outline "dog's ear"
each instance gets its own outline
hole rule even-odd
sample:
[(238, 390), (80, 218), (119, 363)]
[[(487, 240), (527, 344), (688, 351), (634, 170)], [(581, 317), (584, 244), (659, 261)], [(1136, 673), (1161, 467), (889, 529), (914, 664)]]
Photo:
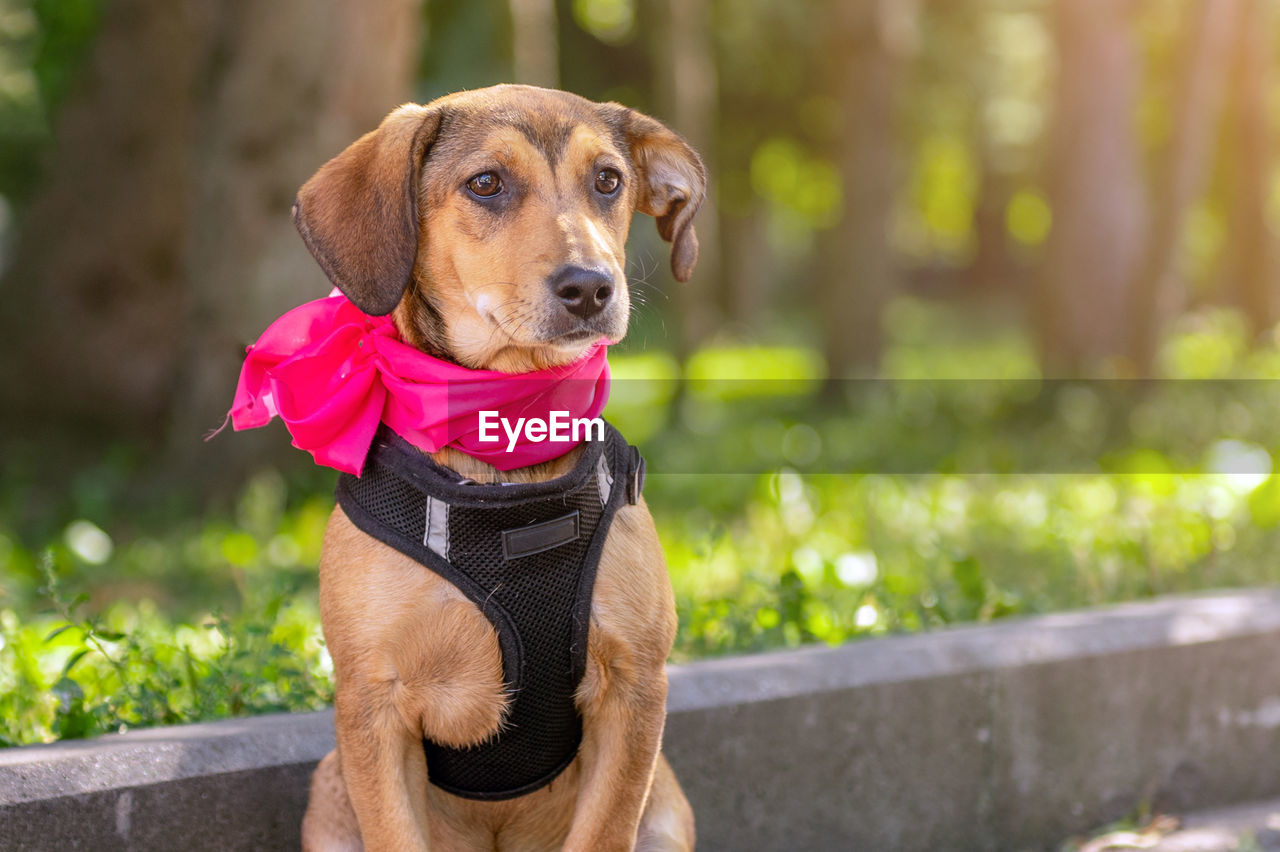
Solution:
[(410, 280), (416, 257), (418, 237), (417, 192), (422, 165), (440, 127), (441, 111), (410, 104), (396, 109), (373, 131), (363, 136), (326, 164), (299, 190), (292, 213), (302, 239), (330, 280), (361, 310), (374, 316), (393, 312)]
[(660, 236), (671, 245), (671, 266), (674, 277), (681, 282), (689, 280), (698, 257), (698, 242), (692, 221), (706, 195), (706, 172), (700, 157), (681, 137), (653, 118), (620, 105), (611, 103), (602, 105), (608, 120), (624, 137), (639, 178), (635, 209), (655, 217)]

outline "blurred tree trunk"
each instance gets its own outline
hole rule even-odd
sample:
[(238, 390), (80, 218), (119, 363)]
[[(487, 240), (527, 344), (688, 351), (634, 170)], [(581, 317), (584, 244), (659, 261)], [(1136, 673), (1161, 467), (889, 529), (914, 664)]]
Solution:
[(1275, 21), (1274, 10), (1263, 0), (1242, 0), (1234, 56), (1229, 138), (1235, 146), (1227, 157), (1231, 198), (1229, 217), (1226, 286), (1228, 300), (1243, 312), (1251, 333), (1256, 336), (1277, 321), (1276, 274), (1273, 239), (1265, 219), (1271, 167), (1271, 143), (1268, 116), (1268, 95), (1271, 85), (1269, 66), (1274, 46), (1273, 28)]
[(896, 284), (895, 262), (889, 232), (896, 192), (895, 105), (901, 69), (915, 42), (916, 3), (899, 0), (850, 0), (829, 5), (833, 57), (837, 57), (834, 88), (845, 123), (837, 156), (844, 183), (842, 221), (823, 235), (821, 277), (816, 293), (825, 335), (825, 354), (832, 381), (875, 369), (883, 344), (882, 315)]
[(106, 8), (79, 86), (73, 88), (58, 116), (54, 151), (44, 165), (43, 185), (31, 203), (13, 251), (13, 261), (0, 286), (0, 402), (5, 426), (34, 438), (47, 422), (70, 419), (95, 430), (151, 436), (165, 412), (181, 330), (184, 228), (187, 211), (188, 160), (184, 150), (189, 134), (196, 63), (187, 4), (153, 0), (119, 0)]
[(1054, 96), (1054, 119), (1048, 159), (1047, 188), (1054, 219), (1045, 249), (1037, 306), (1037, 326), (1044, 366), (1049, 374), (1078, 374), (1088, 367), (1126, 353), (1132, 301), (1129, 290), (1140, 258), (1145, 221), (1145, 201), (1134, 121), (1139, 71), (1130, 23), (1133, 0), (1056, 0), (1053, 7), (1053, 28), (1058, 51), (1058, 74)]
[(1008, 290), (1014, 264), (1010, 254), (1007, 221), (1007, 210), (1013, 189), (1013, 182), (1008, 175), (1002, 172), (991, 156), (984, 154), (980, 161), (982, 169), (978, 197), (973, 216), (973, 227), (976, 240), (976, 251), (968, 273), (975, 290), (988, 293)]
[(552, 88), (557, 88), (559, 84), (558, 25), (554, 0), (509, 0), (513, 31), (513, 58), (514, 82)]
[(733, 282), (722, 281), (720, 219), (715, 193), (716, 118), (718, 114), (718, 82), (708, 0), (662, 0), (655, 9), (652, 47), (655, 61), (657, 100), (662, 118), (700, 153), (711, 177), (706, 199), (695, 220), (700, 252), (695, 277), (686, 286), (673, 282), (670, 299), (678, 329), (674, 342), (679, 357), (687, 356), (715, 330), (724, 308), (731, 303)]
[(186, 235), (187, 338), (182, 349), (172, 395), (169, 446), (172, 469), (235, 474), (282, 440), (282, 429), (202, 443), (204, 434), (224, 420), (247, 345), (278, 315), (304, 301), (324, 295), (331, 287), (303, 246), (289, 214), (296, 190), (314, 171), (410, 97), (417, 58), (420, 0), (274, 0), (270, 3), (243, 2), (199, 7), (217, 10), (199, 31), (204, 35), (198, 108), (190, 148), (192, 205)]
[(1175, 90), (1174, 128), (1154, 178), (1152, 224), (1134, 288), (1132, 358), (1140, 375), (1147, 375), (1152, 371), (1159, 335), (1167, 320), (1183, 307), (1187, 297), (1174, 264), (1187, 208), (1203, 190), (1211, 162), (1219, 122), (1239, 4), (1236, 0), (1198, 0), (1185, 19), (1185, 60), (1180, 64), (1182, 74)]
[[(999, 72), (988, 62), (980, 62), (972, 80), (975, 94), (969, 118), (972, 128), (972, 143), (976, 151), (980, 170), (978, 193), (972, 217), (972, 228), (976, 243), (974, 256), (968, 270), (971, 288), (979, 293), (1009, 292), (1020, 301), (1026, 297), (1025, 288), (1014, 286), (1017, 264), (1011, 251), (1008, 223), (1008, 207), (1017, 185), (1017, 167), (1009, 162), (1009, 154), (998, 146), (988, 114), (998, 95), (995, 76)], [(982, 15), (983, 6), (973, 3), (966, 3), (953, 8), (952, 14), (961, 13), (971, 17)], [(966, 46), (975, 52), (983, 49), (980, 39), (974, 38)]]
[(328, 286), (293, 230), (289, 213), (295, 190), (315, 169), (408, 96), (416, 59), (418, 0), (279, 0), (275, 2), (175, 3), (165, 0), (117, 0), (104, 7), (102, 25), (81, 80), (57, 118), (56, 142), (44, 185), (23, 225), (4, 287), (8, 309), (0, 317), (0, 404), (27, 428), (69, 420), (87, 429), (94, 442), (124, 439), (171, 447), (172, 461), (185, 469), (242, 470), (268, 438), (201, 443), (204, 432), (221, 422), (230, 402), (244, 347), (281, 311), (325, 292)]

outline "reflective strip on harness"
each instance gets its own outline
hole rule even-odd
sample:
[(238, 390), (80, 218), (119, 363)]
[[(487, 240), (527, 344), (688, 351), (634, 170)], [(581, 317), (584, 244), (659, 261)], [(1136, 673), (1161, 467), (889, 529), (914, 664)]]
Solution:
[(447, 559), (449, 555), (448, 550), (448, 516), (449, 508), (448, 503), (428, 495), (426, 505), (426, 527), (423, 540), (423, 544), (442, 558)]

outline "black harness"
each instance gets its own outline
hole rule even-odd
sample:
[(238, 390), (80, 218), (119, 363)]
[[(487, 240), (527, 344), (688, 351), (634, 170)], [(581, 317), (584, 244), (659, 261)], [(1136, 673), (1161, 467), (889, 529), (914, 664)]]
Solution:
[(573, 695), (584, 673), (593, 588), (599, 559), (611, 520), (619, 505), (638, 502), (644, 475), (643, 458), (612, 426), (606, 424), (604, 441), (587, 442), (573, 471), (557, 479), (533, 484), (476, 484), (441, 466), (385, 427), (379, 432), (361, 478), (343, 473), (337, 487), (337, 501), (356, 527), (426, 566), (461, 590), (491, 622), (497, 632), (503, 663), (505, 687), (512, 697), (501, 731), (482, 745), (461, 749), (423, 740), (430, 781), (450, 793), (471, 799), (498, 800), (524, 795), (549, 783), (577, 756), (583, 725)]

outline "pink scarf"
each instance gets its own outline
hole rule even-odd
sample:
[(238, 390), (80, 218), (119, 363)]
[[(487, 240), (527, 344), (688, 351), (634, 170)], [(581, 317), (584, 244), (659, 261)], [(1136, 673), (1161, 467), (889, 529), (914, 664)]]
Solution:
[(513, 425), (521, 418), (550, 419), (551, 412), (566, 412), (570, 418), (596, 418), (608, 398), (609, 374), (604, 341), (595, 345), (579, 361), (560, 367), (520, 375), (469, 369), (433, 357), (401, 341), (390, 317), (370, 317), (336, 291), (330, 296), (300, 305), (272, 323), (248, 351), (229, 416), (236, 431), (263, 426), (278, 414), (292, 434), (294, 446), (312, 453), (317, 463), (359, 475), (380, 421), (424, 451), (433, 452), (450, 445), (503, 471), (556, 459), (579, 444), (581, 440), (555, 440), (522, 430), (509, 451), (510, 435), (489, 416), (485, 439), (481, 441), (480, 412), (493, 411)]

